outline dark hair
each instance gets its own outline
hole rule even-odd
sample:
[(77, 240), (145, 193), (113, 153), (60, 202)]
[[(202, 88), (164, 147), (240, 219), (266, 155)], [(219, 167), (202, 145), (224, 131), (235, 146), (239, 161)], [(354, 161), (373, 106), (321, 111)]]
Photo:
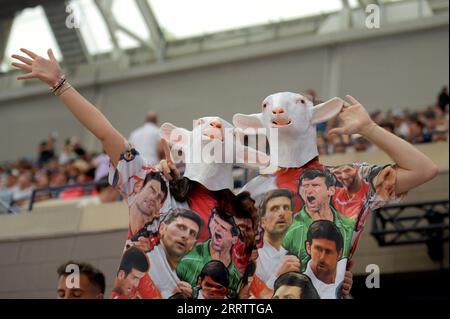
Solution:
[(223, 286), (228, 288), (229, 284), (229, 272), (225, 265), (220, 261), (218, 260), (212, 260), (205, 264), (198, 278), (203, 280), (206, 276), (208, 276), (212, 278), (215, 282)]
[(259, 213), (261, 217), (265, 216), (268, 202), (272, 199), (275, 198), (282, 197), (286, 197), (290, 200), (291, 204), (291, 209), (295, 208), (294, 207), (294, 196), (293, 192), (288, 189), (274, 189), (276, 190), (272, 190), (265, 193), (262, 201), (260, 205)]
[(159, 182), (161, 186), (161, 190), (164, 194), (162, 202), (163, 203), (167, 197), (168, 193), (168, 190), (167, 185), (165, 181), (162, 177), (161, 173), (156, 171), (150, 171), (150, 172), (146, 174), (142, 187), (146, 187), (145, 186), (149, 181), (154, 180), (158, 181)]
[(163, 218), (162, 223), (169, 225), (176, 219), (179, 217), (185, 218), (189, 219), (193, 221), (198, 225), (199, 229), (197, 236), (199, 235), (203, 224), (203, 222), (201, 218), (198, 214), (193, 211), (187, 209), (181, 208), (176, 208), (169, 210), (169, 211), (165, 217)]
[(335, 186), (336, 182), (336, 181), (332, 174), (325, 170), (319, 169), (308, 169), (304, 171), (304, 172), (300, 177), (299, 179), (298, 190), (300, 190), (303, 180), (310, 180), (314, 179), (318, 177), (322, 177), (325, 179), (325, 183), (327, 187), (328, 188), (332, 186)]
[(217, 207), (216, 207), (212, 209), (211, 216), (210, 215), (208, 226), (216, 214), (218, 217), (226, 222), (232, 226), (231, 229), (231, 234), (234, 238), (234, 236), (239, 236), (240, 234), (240, 230), (238, 226), (237, 226), (235, 222), (232, 214), (225, 211)]
[(109, 187), (110, 187), (110, 185), (108, 181), (108, 176), (104, 176), (96, 182), (95, 187), (96, 191), (99, 193), (105, 189)]
[(330, 221), (326, 220), (316, 220), (309, 226), (307, 234), (307, 241), (311, 245), (313, 239), (325, 239), (330, 240), (335, 242), (337, 252), (341, 251), (343, 247), (343, 238), (341, 233), (334, 223)]
[(183, 294), (184, 293), (179, 292), (176, 293), (168, 297), (168, 299), (190, 299)]
[(244, 204), (244, 201), (248, 200), (253, 202), (254, 204), (255, 202), (251, 197), (249, 192), (245, 191), (235, 196), (233, 200), (233, 207), (234, 217), (241, 219), (250, 219), (252, 222), (252, 227), (256, 226), (255, 225), (255, 220), (254, 220), (251, 212), (247, 209), (246, 208)]
[(307, 275), (296, 272), (287, 272), (277, 278), (274, 283), (274, 295), (278, 289), (282, 286), (292, 286), (301, 288), (301, 294), (300, 299), (321, 299), (317, 291), (313, 285), (310, 279)]
[(119, 268), (119, 271), (123, 270), (126, 276), (134, 269), (144, 273), (148, 271), (150, 265), (146, 255), (145, 255), (143, 251), (135, 247), (131, 247), (126, 250), (123, 254)]
[(67, 266), (71, 264), (77, 265), (79, 268), (80, 274), (85, 274), (87, 277), (90, 283), (94, 286), (103, 294), (105, 293), (105, 277), (103, 273), (88, 263), (82, 262), (69, 261), (64, 263), (57, 268), (57, 273), (59, 277), (71, 274), (66, 271)]

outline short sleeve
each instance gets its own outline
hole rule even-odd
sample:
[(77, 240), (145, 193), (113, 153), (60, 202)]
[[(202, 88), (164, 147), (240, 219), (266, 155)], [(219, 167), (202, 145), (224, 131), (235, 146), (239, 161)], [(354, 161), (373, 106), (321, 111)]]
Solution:
[(128, 144), (127, 150), (121, 154), (116, 167), (110, 163), (108, 180), (111, 185), (120, 191), (123, 196), (127, 198), (128, 206), (131, 206), (134, 200), (135, 196), (141, 189), (146, 175), (148, 172), (156, 170), (153, 166), (148, 165), (146, 160), (141, 156), (139, 152)]

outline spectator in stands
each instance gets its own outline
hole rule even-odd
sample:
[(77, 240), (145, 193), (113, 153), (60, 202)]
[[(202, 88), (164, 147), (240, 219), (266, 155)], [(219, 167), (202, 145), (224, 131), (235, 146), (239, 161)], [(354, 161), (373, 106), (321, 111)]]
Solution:
[(346, 146), (343, 140), (342, 136), (338, 135), (332, 135), (330, 138), (329, 152), (330, 154), (345, 153), (346, 151)]
[(85, 198), (77, 206), (83, 207), (100, 204), (114, 202), (118, 200), (119, 196), (119, 192), (113, 187), (108, 183), (108, 177), (106, 176), (96, 182), (95, 190), (97, 195)]
[(38, 166), (40, 167), (51, 159), (55, 156), (55, 152), (54, 145), (56, 141), (56, 133), (51, 133), (47, 141), (44, 141), (40, 143), (39, 149)]
[(60, 169), (58, 169), (51, 174), (50, 181), (50, 186), (52, 187), (63, 186), (67, 184), (68, 184), (68, 178), (64, 170)]
[(33, 178), (33, 174), (30, 168), (21, 172), (20, 176), (18, 177), (17, 184), (12, 190), (12, 199), (15, 205), (19, 207), (22, 207), (26, 205), (31, 197), (31, 194), (34, 188)]
[(328, 148), (325, 137), (321, 134), (320, 133), (317, 137), (317, 144), (319, 155), (327, 155), (328, 153)]
[(443, 125), (437, 125), (435, 129), (432, 134), (432, 142), (448, 141), (448, 131), (449, 133), (448, 127), (446, 127)]
[[(43, 189), (48, 188), (50, 183), (49, 178), (49, 173), (46, 171), (41, 169), (36, 172), (34, 176), (36, 188), (41, 189)], [(51, 195), (50, 192), (45, 192), (43, 193), (36, 194), (35, 201), (42, 201), (46, 200), (51, 199)]]
[(425, 125), (423, 129), (424, 143), (430, 143), (432, 139), (432, 135), (435, 129), (436, 125), (436, 117), (435, 113), (431, 110), (427, 110), (424, 114), (425, 121), (424, 123)]
[(16, 185), (19, 174), (18, 170), (16, 169), (11, 169), (13, 170), (9, 170), (5, 173), (3, 178), (4, 180), (1, 185), (0, 188), (1, 191), (5, 191), (12, 192), (13, 189)]
[(102, 272), (87, 263), (70, 261), (61, 265), (57, 270), (58, 277), (57, 290), (57, 299), (103, 299), (105, 291), (105, 277)]
[(408, 140), (413, 144), (423, 143), (424, 142), (423, 129), (424, 126), (420, 120), (416, 117), (411, 117), (410, 120), (409, 132), (409, 136)]
[(103, 152), (95, 157), (92, 161), (92, 166), (96, 167), (95, 168), (95, 176), (93, 180), (98, 181), (104, 177), (104, 176), (108, 176), (109, 170), (109, 165), (110, 161), (109, 156), (105, 153), (104, 149)]
[(132, 132), (130, 136), (129, 141), (142, 156), (148, 161), (149, 165), (154, 165), (158, 164), (160, 159), (158, 154), (160, 137), (159, 128), (157, 125), (158, 124), (156, 112), (149, 111), (146, 116), (146, 121), (144, 125), (138, 128)]
[(352, 141), (353, 147), (356, 152), (363, 152), (368, 150), (368, 141), (361, 136), (357, 134), (353, 134), (352, 137)]
[(73, 138), (72, 141), (73, 147), (73, 151), (76, 155), (79, 158), (87, 162), (89, 162), (89, 160), (87, 158), (87, 154), (86, 150), (82, 147), (78, 139), (79, 138)]
[(443, 112), (445, 112), (449, 104), (449, 94), (447, 86), (444, 86), (441, 91), (438, 97), (438, 105)]
[(63, 165), (68, 163), (76, 158), (76, 154), (73, 151), (73, 149), (72, 144), (70, 139), (67, 139), (65, 142), (63, 149), (63, 150), (59, 156), (58, 158), (59, 164)]
[(407, 121), (406, 121), (404, 112), (400, 111), (395, 111), (394, 110), (393, 115), (394, 133), (404, 139), (406, 139), (409, 133), (409, 127)]

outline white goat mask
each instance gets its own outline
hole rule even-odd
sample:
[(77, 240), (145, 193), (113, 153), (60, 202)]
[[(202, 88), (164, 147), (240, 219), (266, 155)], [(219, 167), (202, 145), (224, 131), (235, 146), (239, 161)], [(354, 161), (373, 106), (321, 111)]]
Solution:
[[(165, 139), (172, 147), (172, 155), (176, 158), (180, 159), (186, 163), (186, 167), (184, 176), (193, 181), (198, 182), (210, 190), (214, 191), (224, 189), (233, 189), (233, 177), (232, 170), (234, 165), (238, 165), (253, 168), (260, 168), (265, 167), (269, 164), (270, 158), (264, 153), (243, 145), (238, 137), (235, 140), (235, 131), (233, 125), (218, 117), (202, 117), (194, 122), (194, 127), (192, 131), (177, 127), (170, 123), (165, 123), (161, 125), (160, 132), (161, 138)], [(182, 150), (182, 158), (175, 153)]]
[[(316, 140), (316, 130), (315, 125), (319, 123), (325, 122), (336, 116), (341, 111), (344, 101), (336, 97), (328, 101), (315, 106), (304, 95), (288, 92), (282, 92), (273, 94), (264, 99), (262, 103), (262, 113), (248, 115), (240, 114), (235, 114), (233, 118), (233, 123), (237, 129), (245, 129), (250, 128), (254, 129), (265, 128), (271, 151), (271, 166), (287, 168), (300, 167), (304, 165), (318, 155)], [(277, 131), (276, 136), (274, 129)], [(270, 137), (277, 136), (277, 138)]]

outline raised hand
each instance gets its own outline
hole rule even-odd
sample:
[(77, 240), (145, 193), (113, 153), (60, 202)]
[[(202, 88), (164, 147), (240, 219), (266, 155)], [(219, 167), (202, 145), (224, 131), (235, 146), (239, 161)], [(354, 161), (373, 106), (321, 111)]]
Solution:
[(17, 77), (18, 80), (31, 79), (35, 78), (40, 80), (46, 83), (51, 87), (57, 82), (62, 74), (61, 69), (51, 49), (50, 48), (47, 52), (49, 59), (44, 58), (29, 50), (22, 48), (21, 51), (25, 53), (28, 57), (23, 56), (15, 54), (11, 57), (23, 63), (13, 62), (12, 65), (14, 67), (21, 70), (28, 71), (28, 73), (21, 75)]
[(351, 103), (345, 102), (343, 107), (338, 116), (342, 123), (341, 127), (335, 128), (329, 130), (328, 134), (361, 134), (363, 135), (371, 129), (375, 124), (370, 117), (370, 116), (361, 103), (353, 97), (347, 94), (346, 97)]
[(165, 177), (168, 181), (172, 181), (177, 179), (180, 175), (179, 171), (174, 163), (171, 158), (171, 154), (169, 146), (166, 140), (165, 139), (161, 139), (160, 143), (164, 153), (164, 157), (156, 167)]

